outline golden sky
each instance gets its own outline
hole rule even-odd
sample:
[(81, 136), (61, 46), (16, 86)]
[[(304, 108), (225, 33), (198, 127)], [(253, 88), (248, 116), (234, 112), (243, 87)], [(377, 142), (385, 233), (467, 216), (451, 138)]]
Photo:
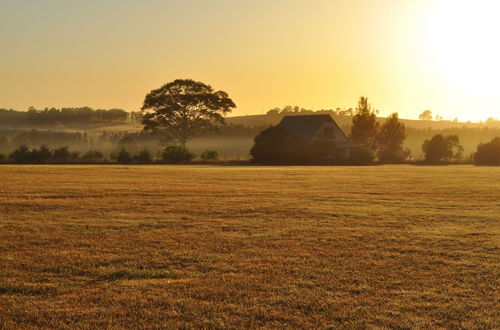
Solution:
[(500, 21), (496, 16), (500, 11), (500, 0), (247, 0), (0, 0), (0, 108), (27, 109), (31, 104), (37, 108), (87, 105), (96, 108), (139, 109), (146, 93), (176, 78), (190, 78), (211, 84), (214, 88), (227, 91), (238, 106), (233, 115), (265, 113), (270, 108), (296, 105), (313, 109), (354, 107), (359, 96), (365, 95), (383, 115), (398, 111), (403, 118), (417, 118), (420, 112), (429, 109), (447, 119), (480, 120), (490, 117), (500, 118), (500, 44), (498, 40)]

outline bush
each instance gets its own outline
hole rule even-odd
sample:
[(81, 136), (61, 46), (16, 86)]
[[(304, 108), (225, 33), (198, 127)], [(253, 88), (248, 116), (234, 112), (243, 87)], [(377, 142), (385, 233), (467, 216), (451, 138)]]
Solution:
[(118, 154), (116, 159), (118, 163), (130, 163), (132, 160), (132, 158), (130, 154), (125, 148), (121, 148), (121, 149)]
[(152, 162), (152, 158), (151, 154), (148, 149), (147, 151), (146, 149), (141, 151), (140, 152), (140, 153), (134, 156), (133, 159), (135, 161), (143, 163), (147, 163)]
[(374, 159), (374, 155), (371, 151), (364, 147), (360, 146), (361, 147), (353, 148), (351, 152), (348, 163), (355, 165), (365, 165), (370, 164), (372, 163)]
[(187, 162), (191, 161), (194, 157), (194, 153), (193, 155), (187, 148), (179, 146), (167, 146), (163, 152), (162, 151), (161, 157), (164, 161), (169, 162), (177, 163), (182, 162)]
[(21, 145), (9, 155), (9, 157), (13, 162), (18, 163), (30, 163), (31, 161), (31, 152), (27, 146), (25, 145)]
[(201, 158), (204, 160), (217, 160), (219, 157), (218, 152), (215, 150), (206, 150), (201, 154)]
[(72, 157), (72, 155), (68, 149), (68, 147), (61, 147), (56, 149), (55, 149), (53, 153), (53, 160), (57, 162), (65, 162), (69, 161)]
[(410, 150), (406, 148), (398, 147), (397, 146), (392, 149), (388, 149), (380, 150), (378, 152), (379, 161), (380, 163), (389, 164), (400, 164), (405, 162), (410, 155)]
[(2, 162), (6, 161), (7, 157), (3, 154), (0, 153), (0, 162)]
[(52, 150), (47, 147), (48, 146), (43, 145), (38, 149), (33, 149), (31, 153), (31, 162), (36, 163), (45, 163), (49, 161), (53, 156)]
[(100, 152), (95, 150), (91, 150), (83, 154), (81, 158), (84, 160), (89, 161), (97, 161), (102, 160), (104, 159), (104, 155)]
[(474, 160), (476, 165), (500, 165), (500, 136), (487, 143), (478, 145), (477, 151), (474, 156)]

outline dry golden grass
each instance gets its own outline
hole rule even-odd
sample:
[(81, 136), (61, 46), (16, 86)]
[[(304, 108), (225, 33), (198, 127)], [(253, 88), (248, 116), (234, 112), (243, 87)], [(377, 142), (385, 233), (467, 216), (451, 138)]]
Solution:
[(153, 166), (0, 166), (0, 328), (194, 328), (284, 327), (303, 328), (494, 328), (500, 326), (499, 282), (500, 272), (500, 168), (481, 168), (469, 166), (418, 167), (412, 166), (348, 167)]

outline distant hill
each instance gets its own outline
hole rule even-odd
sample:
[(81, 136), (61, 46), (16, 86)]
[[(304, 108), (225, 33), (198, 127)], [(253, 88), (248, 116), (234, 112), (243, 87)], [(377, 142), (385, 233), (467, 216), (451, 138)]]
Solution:
[[(484, 127), (495, 128), (500, 128), (500, 120), (488, 122), (475, 123), (469, 122), (459, 122), (443, 120), (438, 121), (403, 119), (399, 119), (408, 127), (419, 129), (437, 129), (460, 128), (464, 127), (473, 128), (480, 128)], [(252, 115), (228, 117), (226, 119), (228, 123), (241, 125), (250, 127), (268, 125), (277, 125), (285, 115), (270, 115), (263, 114), (261, 115)], [(340, 115), (332, 115), (336, 121), (340, 126), (350, 126), (352, 120), (352, 116)], [(386, 117), (378, 117), (378, 122), (383, 122)], [(296, 115), (303, 115), (303, 113), (297, 113)], [(295, 114), (291, 113), (286, 115), (293, 115)], [(316, 112), (320, 114), (324, 112)]]

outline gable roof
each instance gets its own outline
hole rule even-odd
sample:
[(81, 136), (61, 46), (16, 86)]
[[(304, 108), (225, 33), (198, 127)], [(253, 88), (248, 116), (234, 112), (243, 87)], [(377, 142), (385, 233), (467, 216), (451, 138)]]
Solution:
[(331, 115), (327, 114), (321, 114), (317, 115), (299, 115), (285, 116), (281, 121), (278, 126), (287, 130), (289, 134), (307, 139), (311, 141), (325, 124), (333, 124), (335, 128), (335, 137), (338, 143), (343, 144), (347, 147), (354, 147), (355, 145), (351, 142), (349, 140), (345, 134), (340, 128)]

